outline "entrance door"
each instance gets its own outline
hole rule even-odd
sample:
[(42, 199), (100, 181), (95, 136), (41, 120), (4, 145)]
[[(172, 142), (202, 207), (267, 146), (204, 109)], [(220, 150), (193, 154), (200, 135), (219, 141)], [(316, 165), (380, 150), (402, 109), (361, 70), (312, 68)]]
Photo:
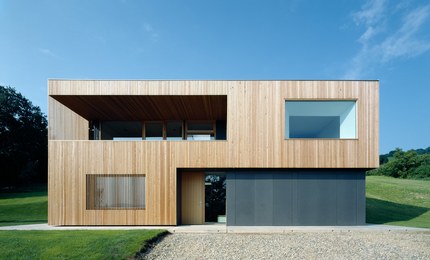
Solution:
[(181, 214), (182, 224), (204, 224), (205, 220), (205, 204), (204, 206), (205, 198), (205, 176), (204, 172), (182, 172), (181, 177)]

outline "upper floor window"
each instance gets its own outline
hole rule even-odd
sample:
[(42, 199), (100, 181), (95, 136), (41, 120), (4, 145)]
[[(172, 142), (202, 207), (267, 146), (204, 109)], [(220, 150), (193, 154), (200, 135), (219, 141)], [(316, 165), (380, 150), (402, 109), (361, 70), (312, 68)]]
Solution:
[(99, 133), (101, 140), (142, 140), (142, 126), (140, 122), (130, 121), (104, 121), (106, 122), (101, 122), (99, 126), (102, 129)]
[(215, 135), (216, 125), (215, 121), (193, 121), (185, 123), (187, 127), (186, 132), (186, 139), (189, 140), (213, 140), (215, 139)]
[(302, 100), (304, 101), (290, 101), (288, 99), (285, 103), (285, 138), (322, 138), (345, 139), (352, 139), (356, 138), (356, 100), (350, 100), (316, 101)]
[(89, 136), (91, 140), (117, 140), (121, 141), (130, 140), (194, 140), (200, 141), (221, 140), (226, 140), (226, 120), (172, 120), (170, 121), (91, 121)]
[(144, 124), (144, 128), (145, 130), (143, 134), (143, 138), (146, 140), (163, 140), (163, 136), (164, 136), (163, 132), (164, 128), (163, 126), (163, 122), (145, 122)]

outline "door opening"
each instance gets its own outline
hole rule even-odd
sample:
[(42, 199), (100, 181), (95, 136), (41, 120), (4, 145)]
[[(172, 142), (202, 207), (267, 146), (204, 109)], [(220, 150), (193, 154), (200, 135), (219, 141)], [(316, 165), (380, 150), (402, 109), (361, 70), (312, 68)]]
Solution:
[(188, 171), (186, 172), (181, 172), (180, 177), (180, 188), (181, 194), (180, 217), (181, 215), (180, 222), (182, 224), (204, 224), (205, 220), (204, 201), (205, 203), (205, 189), (204, 183), (205, 175), (203, 171)]
[(205, 177), (205, 223), (226, 223), (226, 174), (223, 172), (206, 172)]
[(226, 183), (227, 175), (225, 171), (202, 169), (178, 169), (177, 174), (177, 225), (191, 225), (214, 224), (226, 224)]

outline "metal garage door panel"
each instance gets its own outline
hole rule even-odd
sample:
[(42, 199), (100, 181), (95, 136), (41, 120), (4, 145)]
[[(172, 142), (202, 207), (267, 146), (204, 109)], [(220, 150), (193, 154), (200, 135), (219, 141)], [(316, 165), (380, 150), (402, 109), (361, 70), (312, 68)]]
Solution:
[(337, 174), (337, 194), (338, 192), (337, 201), (337, 225), (349, 225), (352, 223), (356, 224), (357, 220), (357, 210), (356, 205), (357, 197), (357, 193), (356, 172), (343, 172)]
[(235, 207), (236, 221), (236, 225), (248, 225), (252, 226), (255, 225), (254, 220), (254, 216), (255, 210), (254, 206), (255, 202), (255, 178), (253, 173), (240, 172), (236, 174), (235, 183), (236, 196)]
[(280, 226), (284, 226), (293, 225), (293, 212), (295, 200), (294, 199), (294, 192), (293, 177), (296, 174), (290, 173), (281, 172), (277, 172), (273, 174), (273, 225)]
[(296, 214), (296, 225), (332, 225), (336, 219), (336, 175), (328, 172), (301, 171), (297, 173), (297, 196), (298, 202)]
[(273, 225), (273, 196), (274, 198), (273, 189), (273, 177), (271, 172), (261, 173), (255, 173), (255, 187), (254, 220), (254, 225), (269, 226)]

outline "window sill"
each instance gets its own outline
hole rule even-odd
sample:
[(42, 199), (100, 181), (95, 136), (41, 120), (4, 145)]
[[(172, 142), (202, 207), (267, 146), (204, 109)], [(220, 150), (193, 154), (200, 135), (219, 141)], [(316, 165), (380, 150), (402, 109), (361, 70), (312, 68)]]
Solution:
[(146, 208), (95, 208), (91, 209), (85, 209), (89, 211), (98, 210), (96, 211), (103, 210), (146, 210)]
[(360, 139), (356, 138), (287, 138), (283, 139), (286, 141), (291, 140), (311, 140), (309, 141), (314, 140), (357, 140), (357, 141)]

